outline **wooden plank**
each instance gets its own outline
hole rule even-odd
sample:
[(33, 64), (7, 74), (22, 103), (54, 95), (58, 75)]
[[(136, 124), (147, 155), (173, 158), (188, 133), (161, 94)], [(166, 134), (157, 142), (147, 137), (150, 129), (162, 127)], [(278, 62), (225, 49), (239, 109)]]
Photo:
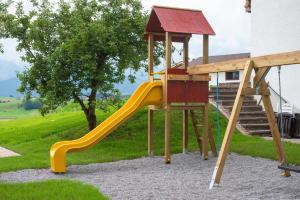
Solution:
[[(186, 37), (190, 38), (193, 36), (190, 34), (184, 34), (176, 33), (172, 33), (172, 36), (177, 37)], [(152, 34), (154, 36), (163, 36), (164, 38), (165, 34), (165, 33), (150, 32), (146, 32), (143, 34)]]
[[(279, 162), (282, 164), (287, 164), (287, 161), (284, 152), (281, 142), (281, 136), (278, 127), (276, 123), (275, 115), (273, 109), (271, 101), (270, 96), (263, 95), (262, 98), (267, 117), (274, 143), (276, 151), (278, 155)], [(266, 82), (264, 79), (260, 86), (262, 90), (269, 90)], [(285, 170), (283, 174), (283, 175), (287, 177), (290, 176), (290, 172), (286, 170)]]
[(253, 67), (253, 63), (251, 61), (247, 61), (246, 63), (244, 72), (243, 77), (240, 83), (233, 107), (232, 112), (230, 116), (226, 131), (224, 137), (219, 155), (214, 171), (210, 186), (211, 189), (213, 187), (215, 183), (220, 183), (220, 181), (224, 167), (225, 163), (229, 150), (233, 135), (236, 125), (241, 109), (243, 103), (244, 97), (242, 94), (243, 89), (247, 87), (248, 87), (248, 83), (250, 78)]
[(209, 121), (208, 117), (209, 111), (209, 104), (207, 104), (209, 103), (205, 104), (204, 110), (203, 115), (204, 113), (204, 133), (202, 139), (203, 155), (203, 159), (206, 160), (208, 159), (208, 141)]
[(168, 80), (175, 81), (210, 81), (211, 79), (211, 77), (207, 75), (191, 75), (193, 76), (187, 75), (183, 75), (173, 74), (169, 74), (168, 76)]
[(298, 51), (289, 52), (262, 56), (243, 59), (232, 60), (223, 62), (213, 63), (208, 64), (191, 66), (188, 68), (188, 72), (190, 75), (197, 74), (203, 74), (219, 72), (234, 71), (239, 70), (243, 70), (245, 66), (244, 65), (245, 62), (250, 60), (253, 61), (254, 68), (258, 68), (271, 67), (288, 65), (295, 64), (300, 64), (300, 50)]
[(190, 110), (190, 115), (192, 120), (192, 124), (194, 129), (195, 136), (197, 141), (200, 153), (202, 156), (202, 142), (201, 135), (199, 129), (197, 125), (197, 121), (195, 112), (194, 110)]
[(191, 66), (187, 69), (189, 75), (204, 74), (220, 72), (233, 71), (243, 70), (244, 69), (244, 65), (246, 61), (251, 60), (249, 59), (241, 59), (237, 60), (233, 60), (222, 62), (206, 64)]
[(170, 110), (202, 110), (204, 106), (172, 106), (171, 105)]
[(209, 124), (209, 128), (208, 137), (211, 149), (212, 152), (215, 157), (217, 157), (217, 151), (215, 143), (213, 136), (212, 129), (212, 128)]
[(149, 108), (148, 109), (148, 154), (151, 158), (152, 157), (154, 156), (153, 145), (153, 125), (154, 111)]
[(183, 153), (187, 153), (188, 151), (188, 139), (189, 141), (188, 132), (188, 122), (189, 116), (188, 118), (189, 112), (189, 110), (184, 110), (182, 111), (183, 115), (183, 136), (182, 134), (183, 138)]

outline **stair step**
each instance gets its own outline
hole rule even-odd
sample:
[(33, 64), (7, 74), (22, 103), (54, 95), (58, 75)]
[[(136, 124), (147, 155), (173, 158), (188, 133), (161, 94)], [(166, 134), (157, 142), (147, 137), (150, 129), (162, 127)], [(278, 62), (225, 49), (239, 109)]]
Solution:
[(246, 111), (242, 111), (241, 113), (240, 111), (240, 115), (241, 119), (243, 116), (244, 118), (249, 117), (253, 118), (254, 117), (266, 117), (266, 115), (265, 111), (258, 111), (252, 112)]
[[(219, 84), (219, 88), (233, 88), (238, 89), (240, 85), (240, 83), (238, 82), (236, 83), (221, 83)], [(209, 87), (211, 88), (216, 88), (217, 86), (216, 85), (212, 85), (212, 86)], [(249, 87), (251, 85), (250, 81), (249, 83)]]
[[(251, 100), (244, 100), (243, 102), (243, 106), (252, 106), (257, 105), (257, 101), (253, 99)], [(223, 100), (219, 102), (221, 103), (219, 104), (222, 104), (224, 106), (233, 106), (233, 105), (235, 101), (233, 100)]]
[[(219, 96), (224, 95), (234, 95), (234, 97), (237, 93), (237, 91), (219, 91)], [(216, 95), (217, 95), (217, 93), (212, 91), (209, 92), (209, 93), (211, 96)]]
[(240, 117), (239, 119), (239, 123), (241, 124), (245, 124), (250, 123), (248, 124), (263, 123), (267, 123), (268, 121), (267, 117)]
[[(242, 106), (241, 111), (262, 111), (262, 106), (254, 105), (256, 106)], [(224, 106), (224, 109), (226, 109), (230, 111), (232, 111), (233, 106)]]
[(253, 130), (251, 131), (246, 131), (251, 135), (256, 135), (261, 136), (270, 135), (271, 133), (271, 131), (269, 130)]
[(239, 124), (248, 131), (257, 130), (268, 130), (269, 128), (269, 124), (263, 123), (259, 124)]
[[(238, 90), (238, 86), (234, 86), (230, 87), (232, 86), (227, 86), (219, 85), (219, 89), (231, 89)], [(215, 90), (218, 88), (215, 86), (210, 86), (210, 89)]]
[[(236, 94), (232, 95), (219, 95), (219, 100), (235, 100), (236, 96)], [(244, 100), (252, 100), (255, 98), (252, 96), (245, 96)], [(216, 99), (216, 96), (214, 95), (209, 95), (209, 98)]]
[[(238, 90), (238, 88), (219, 88), (219, 92), (237, 92)], [(215, 88), (210, 88), (210, 90), (209, 91), (213, 93), (216, 93), (217, 89)]]

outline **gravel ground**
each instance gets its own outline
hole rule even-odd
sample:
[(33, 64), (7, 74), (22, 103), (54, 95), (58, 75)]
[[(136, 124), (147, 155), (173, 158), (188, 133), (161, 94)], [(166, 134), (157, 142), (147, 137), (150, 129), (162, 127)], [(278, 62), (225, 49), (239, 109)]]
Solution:
[(127, 160), (109, 163), (105, 163), (76, 166), (70, 166), (67, 173), (63, 175), (56, 175), (52, 173), (47, 169), (33, 170), (24, 170), (0, 174), (0, 181), (17, 182), (25, 182), (49, 179), (68, 178), (82, 181), (96, 186), (105, 194), (113, 199), (173, 199), (223, 199), (300, 199), (300, 175), (294, 174), (289, 178), (280, 177), (280, 172), (277, 168), (277, 162), (265, 159), (251, 157), (234, 154), (229, 155), (224, 172), (221, 184), (211, 190), (208, 189), (211, 176), (217, 159), (213, 158), (207, 161), (203, 161), (196, 152), (187, 154), (178, 154), (172, 156), (172, 165), (165, 165), (162, 157), (148, 158), (141, 158), (133, 160)]

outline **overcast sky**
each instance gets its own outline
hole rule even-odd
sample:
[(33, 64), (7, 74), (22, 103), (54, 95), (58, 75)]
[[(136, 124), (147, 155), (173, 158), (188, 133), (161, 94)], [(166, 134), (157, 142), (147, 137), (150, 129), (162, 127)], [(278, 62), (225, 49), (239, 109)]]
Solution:
[[(215, 31), (217, 36), (212, 36), (210, 40), (210, 55), (214, 55), (249, 52), (250, 50), (250, 14), (245, 13), (243, 6), (245, 1), (243, 0), (168, 0), (142, 0), (145, 10), (151, 10), (152, 5), (159, 5), (197, 9), (202, 10), (204, 14)], [(0, 74), (4, 74), (6, 73), (11, 74), (12, 71), (21, 70), (23, 65), (20, 58), (20, 53), (15, 50), (16, 42), (13, 40), (0, 41), (4, 44), (5, 53), (0, 55), (0, 60), (4, 60), (16, 63), (19, 67), (14, 66), (10, 69), (4, 69), (0, 67)], [(193, 36), (190, 43), (190, 59), (201, 56), (202, 52), (202, 37), (198, 36)], [(175, 60), (178, 61), (179, 57), (175, 55)]]

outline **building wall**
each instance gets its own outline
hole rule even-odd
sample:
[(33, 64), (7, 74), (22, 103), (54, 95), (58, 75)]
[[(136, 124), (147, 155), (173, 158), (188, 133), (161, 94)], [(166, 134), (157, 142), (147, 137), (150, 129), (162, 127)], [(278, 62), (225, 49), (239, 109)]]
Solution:
[[(252, 0), (251, 27), (251, 56), (257, 56), (269, 54), (300, 50), (300, 0)], [(297, 111), (299, 112), (300, 104), (300, 65), (295, 66), (286, 66), (282, 68), (282, 95), (287, 101), (295, 106)], [(270, 86), (278, 92), (278, 79), (277, 68), (273, 68), (265, 79), (270, 82)], [(277, 111), (277, 104), (279, 99), (274, 93), (272, 98), (273, 102), (274, 110)]]
[[(225, 73), (226, 72), (219, 72), (219, 83), (233, 83), (241, 81), (239, 80), (226, 80)], [(211, 73), (210, 76), (211, 76), (211, 80), (209, 84), (213, 86), (215, 86), (217, 82), (217, 73)], [(239, 71), (239, 79), (241, 79), (242, 75), (242, 71)]]

